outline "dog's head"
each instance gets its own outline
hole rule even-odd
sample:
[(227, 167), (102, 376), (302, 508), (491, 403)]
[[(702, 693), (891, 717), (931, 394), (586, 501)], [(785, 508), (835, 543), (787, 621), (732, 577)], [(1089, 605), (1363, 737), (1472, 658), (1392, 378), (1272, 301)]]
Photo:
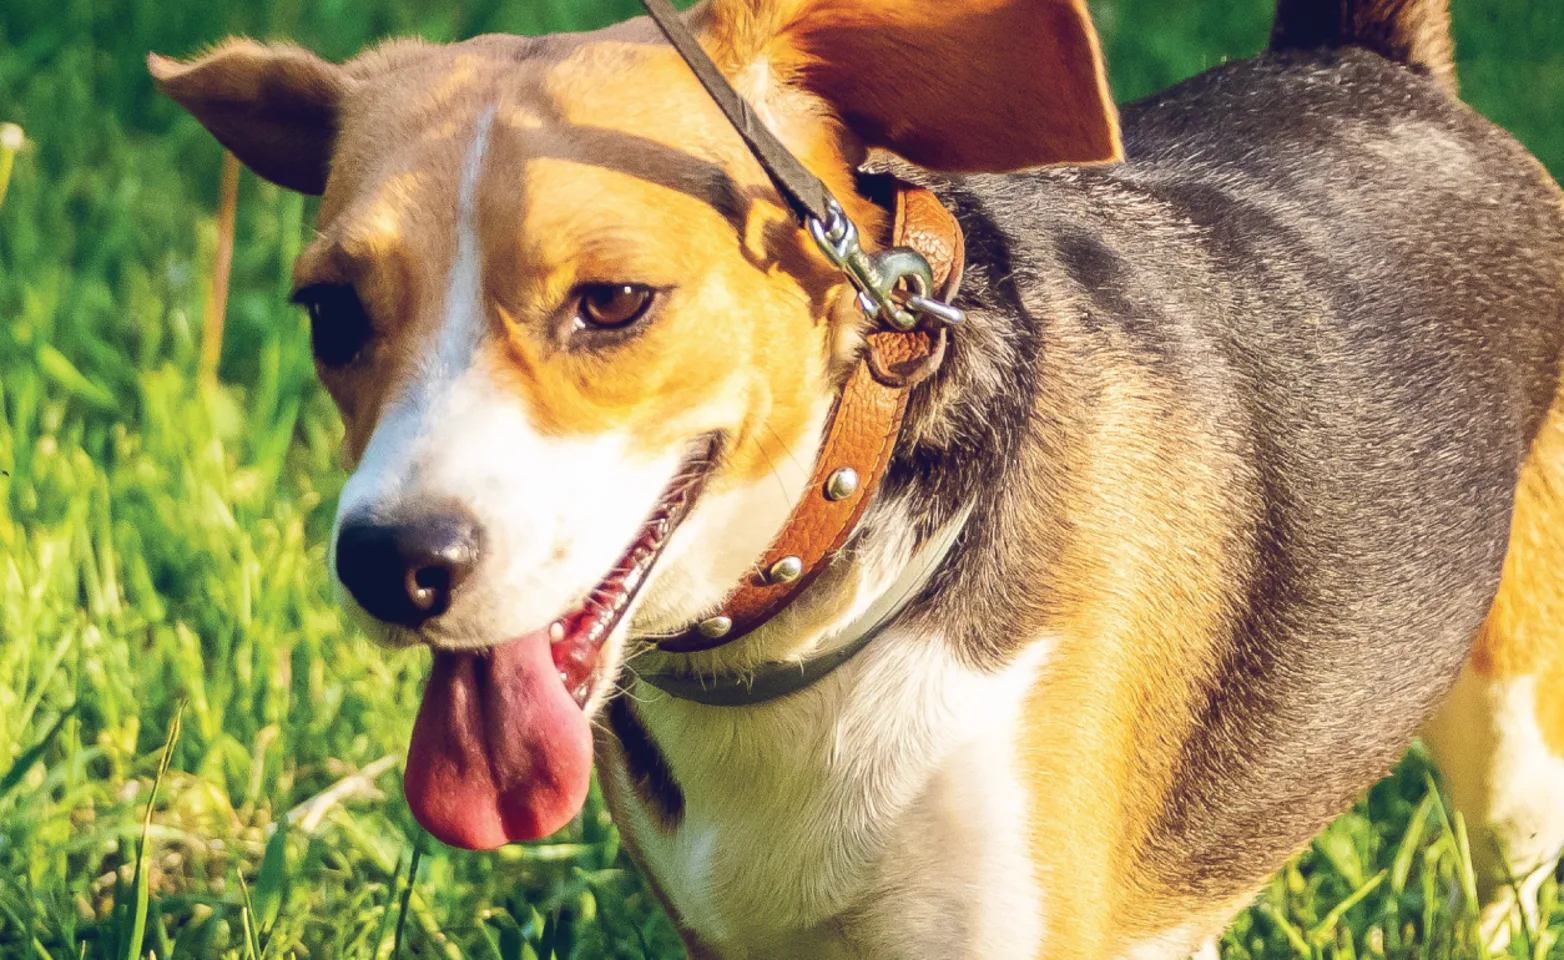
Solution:
[[(309, 310), (320, 376), (342, 410), (351, 475), (341, 497), (333, 550), (339, 580), (378, 636), (435, 647), (437, 659), (408, 764), (408, 795), (420, 817), (442, 840), (475, 847), (553, 832), (576, 812), (585, 792), (591, 751), (586, 717), (611, 685), (625, 636), (675, 632), (720, 604), (778, 533), (809, 474), (823, 423), (865, 331), (849, 289), (813, 247), (718, 108), (645, 18), (592, 34), (533, 38), (489, 36), (446, 47), (397, 41), (336, 66), (297, 48), (232, 41), (189, 63), (151, 58), (157, 82), (261, 177), (322, 198), (316, 237), (296, 263), (296, 299)], [(871, 243), (885, 231), (885, 213), (856, 191), (854, 172), (869, 150), (882, 147), (935, 170), (985, 171), (1116, 158), (1118, 131), (1083, 0), (712, 0), (687, 14), (704, 44), (769, 126), (836, 193)]]

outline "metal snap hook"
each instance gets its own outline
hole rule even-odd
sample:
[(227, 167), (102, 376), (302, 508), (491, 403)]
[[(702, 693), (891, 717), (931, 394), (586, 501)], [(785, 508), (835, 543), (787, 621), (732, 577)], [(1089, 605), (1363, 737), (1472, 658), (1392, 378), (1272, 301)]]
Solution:
[(933, 298), (934, 280), (931, 266), (921, 254), (909, 248), (899, 247), (871, 254), (862, 248), (856, 226), (836, 202), (831, 200), (827, 222), (812, 218), (807, 222), (810, 233), (827, 259), (844, 273), (859, 293), (860, 304), (866, 315), (876, 318), (887, 328), (902, 332), (915, 330), (926, 317), (942, 325), (954, 325), (964, 321), (964, 311)]

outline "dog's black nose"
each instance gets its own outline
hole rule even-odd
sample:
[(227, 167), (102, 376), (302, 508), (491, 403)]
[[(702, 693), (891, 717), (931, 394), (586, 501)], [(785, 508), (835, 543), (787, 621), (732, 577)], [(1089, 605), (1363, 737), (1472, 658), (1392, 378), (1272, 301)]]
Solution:
[(384, 523), (363, 517), (344, 520), (337, 538), (336, 567), (341, 582), (368, 613), (386, 623), (415, 627), (447, 611), (454, 593), (475, 567), (480, 556), (478, 528), (472, 519), (460, 513), (439, 513)]

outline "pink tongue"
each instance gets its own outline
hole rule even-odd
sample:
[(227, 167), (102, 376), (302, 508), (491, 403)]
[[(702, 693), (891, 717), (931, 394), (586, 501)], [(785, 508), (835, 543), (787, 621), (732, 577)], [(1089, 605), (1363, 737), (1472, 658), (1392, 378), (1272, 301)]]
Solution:
[(437, 652), (410, 744), (404, 780), (405, 795), (416, 818), (433, 836), (450, 846), (476, 850), (497, 848), (507, 843), (544, 837), (562, 828), (582, 808), (589, 786), (592, 752), (591, 732), (583, 711), (569, 695), (553, 661), (547, 632), (538, 632), (481, 653)]

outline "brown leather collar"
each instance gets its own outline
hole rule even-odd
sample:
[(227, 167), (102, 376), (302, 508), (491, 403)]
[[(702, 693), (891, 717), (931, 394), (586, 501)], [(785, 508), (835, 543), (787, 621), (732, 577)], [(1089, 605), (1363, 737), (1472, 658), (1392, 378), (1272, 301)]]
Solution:
[[(909, 332), (880, 331), (872, 333), (830, 416), (809, 486), (770, 549), (718, 612), (680, 635), (661, 641), (662, 650), (684, 653), (711, 649), (737, 641), (773, 618), (808, 587), (847, 541), (868, 506), (891, 459), (912, 390), (939, 367), (945, 352), (949, 328), (941, 326), (934, 334), (920, 328)], [(917, 249), (932, 266), (940, 300), (950, 301), (959, 286), (964, 264), (964, 242), (959, 224), (930, 191), (905, 183), (897, 183), (893, 244)]]

